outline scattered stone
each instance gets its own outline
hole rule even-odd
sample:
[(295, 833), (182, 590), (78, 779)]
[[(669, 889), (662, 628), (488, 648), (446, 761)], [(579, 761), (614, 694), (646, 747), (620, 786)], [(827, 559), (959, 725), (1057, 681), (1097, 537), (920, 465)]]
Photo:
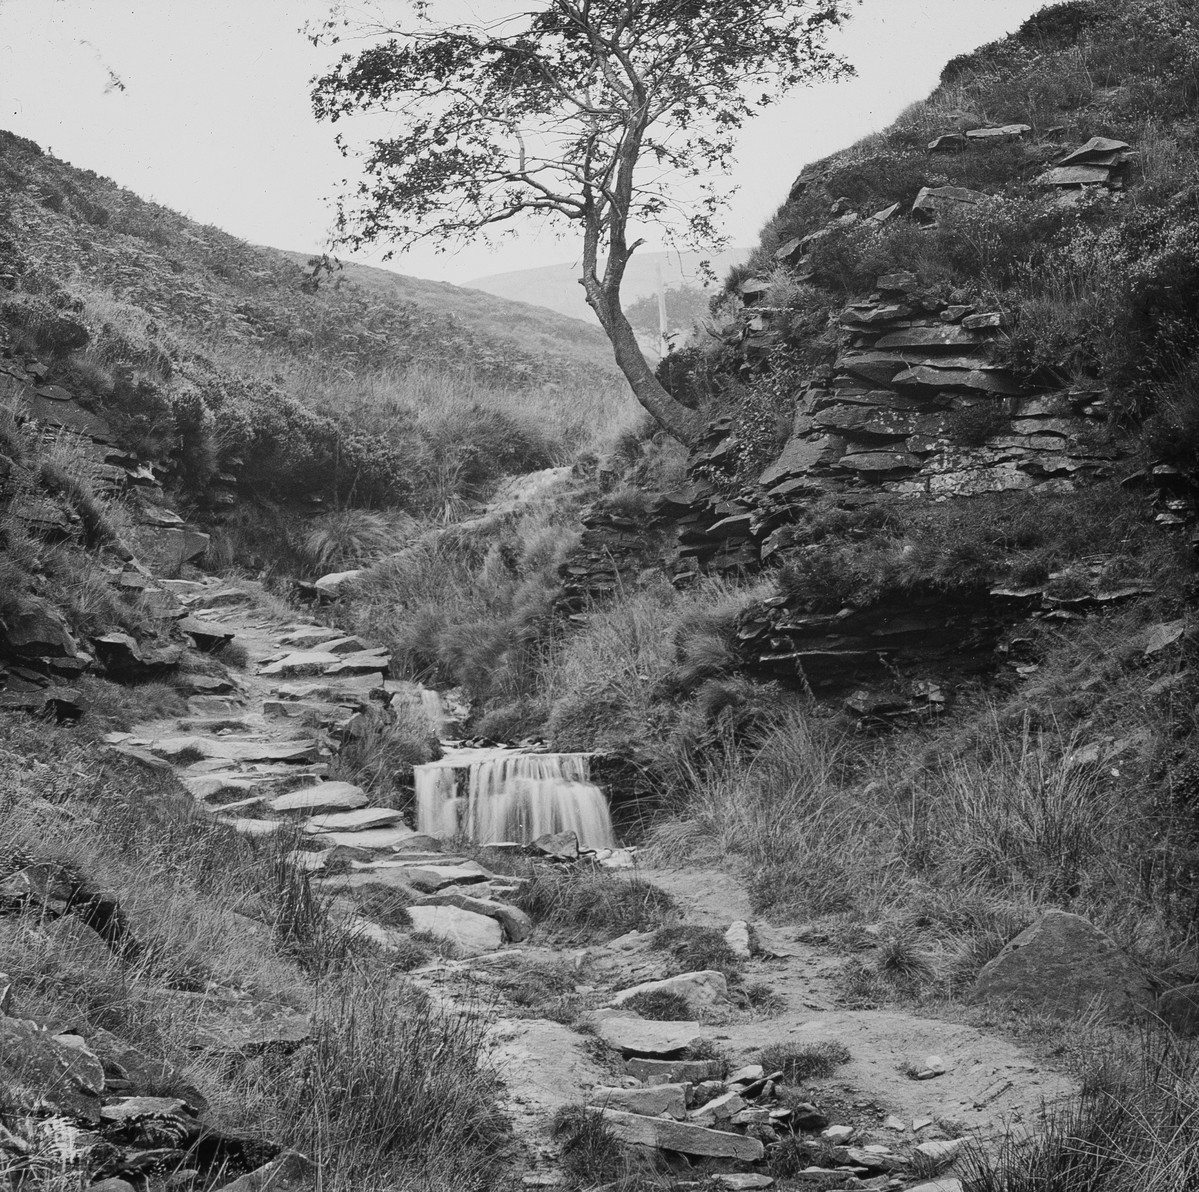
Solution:
[(434, 892), (450, 885), (469, 884), (486, 881), (491, 875), (475, 862), (468, 861), (454, 865), (413, 865), (405, 867), (406, 880), (418, 889)]
[(313, 586), (321, 597), (330, 599), (345, 595), (348, 587), (365, 573), (363, 569), (359, 569), (328, 574), (315, 581)]
[(176, 622), (178, 629), (191, 637), (197, 649), (206, 653), (216, 653), (235, 637), (234, 631), (222, 627), (219, 623), (203, 620), (197, 617), (187, 616)]
[(19, 1111), (39, 1113), (61, 1113), (85, 1122), (99, 1121), (100, 1099), (105, 1081), (103, 1065), (79, 1036), (64, 1034), (54, 1035), (34, 1021), (4, 1017), (0, 1021), (0, 1087), (4, 1087), (6, 1107)]
[(665, 1115), (680, 1121), (686, 1116), (686, 1098), (687, 1086), (680, 1084), (660, 1084), (641, 1088), (617, 1088), (598, 1086), (592, 1089), (587, 1098), (589, 1104), (643, 1115), (654, 1116)]
[(337, 661), (332, 665), (325, 667), (321, 674), (331, 677), (349, 677), (369, 675), (386, 671), (390, 665), (390, 655), (376, 650), (346, 655), (332, 655)]
[(842, 1144), (848, 1142), (856, 1134), (856, 1130), (853, 1126), (845, 1125), (832, 1125), (822, 1131), (821, 1137), (834, 1144)]
[(741, 1084), (752, 1084), (761, 1080), (765, 1076), (764, 1068), (759, 1063), (745, 1066), (731, 1074), (728, 1078), (728, 1085)]
[(714, 1183), (733, 1192), (747, 1192), (751, 1190), (769, 1188), (775, 1183), (772, 1177), (757, 1173), (719, 1173), (709, 1177)]
[(34, 597), (21, 597), (14, 612), (9, 612), (0, 623), (0, 637), (15, 654), (31, 657), (72, 658), (78, 649), (62, 616), (47, 603)]
[(686, 1154), (736, 1159), (747, 1162), (755, 1162), (764, 1157), (765, 1148), (759, 1140), (738, 1134), (712, 1130), (689, 1123), (678, 1122), (663, 1118), (652, 1118), (610, 1109), (592, 1109), (591, 1112), (601, 1114), (605, 1125), (619, 1141), (676, 1151)]
[(965, 1192), (963, 1182), (955, 1177), (924, 1182), (909, 1187), (906, 1192)]
[(981, 971), (974, 985), (975, 995), (991, 998), (1007, 998), (1058, 1014), (1071, 1014), (1095, 1006), (1110, 1015), (1121, 1015), (1149, 1000), (1149, 989), (1144, 976), (1108, 935), (1080, 916), (1061, 911), (1050, 911), (1010, 942)]
[(611, 1000), (611, 1005), (620, 1006), (641, 994), (660, 993), (674, 994), (684, 998), (692, 1009), (711, 1006), (728, 1000), (727, 979), (715, 969), (683, 974), (659, 980), (646, 982), (619, 992)]
[(727, 1121), (746, 1108), (746, 1103), (738, 1091), (728, 1091), (714, 1098), (688, 1114), (688, 1119), (701, 1124), (712, 1125), (718, 1122)]
[(936, 1163), (949, 1163), (966, 1145), (968, 1140), (960, 1139), (935, 1140), (919, 1144), (914, 1148), (915, 1152)]
[[(344, 846), (353, 849), (376, 851), (393, 851), (418, 846), (428, 849), (424, 843), (428, 838), (403, 825), (353, 831), (323, 831), (309, 838), (327, 847)], [(421, 883), (413, 876), (409, 881), (415, 886), (421, 887)]]
[(903, 1120), (894, 1115), (890, 1115), (885, 1119), (883, 1124), (885, 1128), (901, 1132), (906, 1132), (907, 1126)]

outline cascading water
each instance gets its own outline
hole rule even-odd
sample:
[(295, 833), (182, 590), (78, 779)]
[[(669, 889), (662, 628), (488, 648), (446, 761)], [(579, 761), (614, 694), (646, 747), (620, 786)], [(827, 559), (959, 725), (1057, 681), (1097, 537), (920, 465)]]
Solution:
[(418, 831), (443, 838), (462, 834), (479, 843), (512, 842), (527, 843), (546, 833), (574, 830), (583, 846), (596, 849), (616, 847), (606, 798), (600, 788), (589, 781), (589, 760), (586, 754), (533, 754), (501, 749), (449, 749), (440, 761), (414, 767)]

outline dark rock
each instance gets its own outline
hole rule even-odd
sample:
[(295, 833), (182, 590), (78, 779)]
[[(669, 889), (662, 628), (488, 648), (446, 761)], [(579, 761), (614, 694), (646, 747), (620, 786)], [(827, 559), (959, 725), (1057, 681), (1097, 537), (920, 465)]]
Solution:
[(77, 1035), (54, 1035), (33, 1021), (3, 1017), (0, 1021), (0, 1087), (4, 1088), (6, 1108), (35, 1113), (61, 1113), (78, 1120), (93, 1123), (99, 1121), (100, 1097), (104, 1087), (104, 1072), (100, 1061)]
[(92, 639), (92, 644), (99, 659), (109, 677), (119, 682), (143, 682), (159, 679), (177, 667), (183, 656), (184, 647), (176, 645), (157, 647), (144, 645), (125, 633), (114, 632)]
[(78, 649), (61, 614), (43, 601), (34, 597), (18, 597), (16, 612), (9, 613), (0, 624), (0, 635), (13, 653), (24, 656), (73, 658)]
[(1066, 187), (1105, 184), (1112, 180), (1112, 171), (1109, 167), (1090, 165), (1074, 165), (1076, 166), (1057, 167), (1046, 172), (1037, 179), (1038, 184), (1047, 186)]
[(1093, 164), (1098, 160), (1109, 165), (1111, 155), (1124, 153), (1130, 149), (1129, 144), (1118, 140), (1096, 136), (1092, 138), (1082, 146), (1060, 158), (1057, 164), (1062, 166)]
[(1053, 1013), (1069, 1015), (1095, 1007), (1110, 1015), (1120, 1015), (1150, 1000), (1147, 979), (1112, 939), (1083, 917), (1061, 911), (1050, 911), (1010, 942), (981, 970), (974, 987), (976, 996), (1009, 999)]
[(971, 140), (978, 141), (1007, 140), (1021, 137), (1031, 131), (1031, 127), (1027, 124), (1017, 123), (1002, 126), (972, 129), (967, 131), (965, 136)]
[(235, 632), (219, 624), (191, 616), (187, 616), (176, 622), (177, 628), (192, 638), (196, 648), (205, 653), (216, 653), (235, 637)]
[(978, 192), (964, 188), (951, 186), (944, 186), (935, 188), (923, 187), (913, 203), (912, 211), (928, 220), (935, 219), (939, 211), (947, 207), (954, 207), (966, 204), (975, 204), (981, 201), (985, 196)]

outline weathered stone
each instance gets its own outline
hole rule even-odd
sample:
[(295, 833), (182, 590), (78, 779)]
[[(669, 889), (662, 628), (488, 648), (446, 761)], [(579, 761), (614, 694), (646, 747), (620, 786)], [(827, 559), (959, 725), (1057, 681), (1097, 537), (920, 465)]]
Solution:
[(403, 825), (355, 831), (323, 831), (311, 838), (331, 847), (346, 846), (352, 848), (370, 850), (395, 850), (409, 846), (418, 839), (423, 840), (417, 833)]
[(107, 1122), (124, 1122), (131, 1119), (146, 1116), (167, 1116), (183, 1114), (195, 1116), (193, 1109), (185, 1100), (176, 1097), (130, 1096), (108, 1101), (100, 1110), (100, 1118)]
[(831, 435), (813, 439), (793, 438), (788, 441), (778, 459), (762, 473), (758, 483), (767, 489), (778, 481), (791, 476), (806, 473), (823, 464), (835, 461), (843, 447), (843, 443)]
[(303, 831), (308, 834), (320, 834), (328, 832), (355, 832), (384, 827), (402, 823), (403, 813), (397, 810), (388, 808), (366, 807), (351, 810), (321, 814), (312, 817), (303, 825)]
[(315, 581), (314, 587), (321, 596), (328, 598), (333, 598), (345, 594), (345, 590), (366, 572), (361, 569), (327, 574)]
[(692, 1155), (730, 1158), (748, 1162), (758, 1161), (764, 1156), (765, 1148), (759, 1140), (742, 1135), (709, 1129), (689, 1123), (677, 1122), (664, 1118), (648, 1117), (611, 1109), (591, 1109), (602, 1116), (604, 1123), (616, 1138), (624, 1142), (670, 1150)]
[(279, 762), (300, 763), (316, 761), (318, 744), (312, 740), (286, 741), (256, 741), (243, 739), (190, 735), (159, 738), (148, 745), (154, 754), (167, 759), (176, 759), (182, 754), (195, 753), (206, 758), (243, 762)]
[(748, 1172), (750, 1173), (718, 1173), (710, 1177), (711, 1181), (723, 1188), (728, 1189), (732, 1192), (751, 1192), (751, 1190), (763, 1189), (773, 1186), (774, 1178), (763, 1174)]
[(650, 1116), (666, 1115), (680, 1121), (686, 1116), (686, 1098), (687, 1086), (682, 1084), (659, 1084), (640, 1088), (618, 1088), (599, 1086), (592, 1089), (587, 1096), (587, 1104)]
[(689, 1113), (688, 1119), (700, 1124), (711, 1125), (729, 1120), (747, 1106), (739, 1090), (730, 1090), (713, 1098)]
[(408, 881), (418, 888), (433, 892), (450, 885), (471, 884), (486, 881), (490, 874), (476, 863), (468, 861), (457, 865), (408, 865), (403, 867)]
[(594, 1024), (597, 1036), (610, 1046), (631, 1055), (654, 1056), (667, 1055), (697, 1045), (702, 1038), (698, 1021), (656, 1021), (615, 1014), (597, 1018)]
[(214, 591), (207, 591), (188, 598), (187, 602), (189, 607), (200, 609), (228, 608), (247, 605), (253, 603), (254, 598), (250, 593), (244, 590), (235, 588), (222, 588)]
[(306, 650), (315, 648), (337, 640), (345, 640), (340, 630), (333, 628), (321, 626), (306, 626), (289, 633), (280, 639), (280, 644), (298, 650)]
[(1112, 171), (1109, 167), (1094, 165), (1073, 165), (1051, 169), (1036, 179), (1040, 185), (1061, 187), (1103, 184), (1110, 180)]
[(648, 1084), (683, 1082), (690, 1083), (713, 1079), (719, 1076), (721, 1068), (720, 1060), (667, 1060), (643, 1058), (629, 1058), (625, 1064), (626, 1072)]
[(1094, 1006), (1115, 1016), (1149, 1000), (1148, 982), (1133, 963), (1106, 934), (1080, 916), (1061, 911), (1050, 911), (1010, 942), (981, 970), (974, 987), (977, 996), (1008, 998), (1054, 1013), (1073, 1014)]
[(189, 1026), (196, 1048), (215, 1054), (230, 1054), (276, 1044), (302, 1043), (311, 1034), (311, 1020), (309, 1015), (283, 1003), (242, 997), (210, 991), (199, 993), (166, 989), (161, 995), (173, 1003)]
[(897, 386), (910, 386), (931, 388), (936, 390), (965, 388), (1002, 396), (1015, 396), (1023, 392), (1023, 387), (1008, 374), (995, 370), (940, 368), (922, 364), (895, 374), (891, 382)]
[(33, 1021), (0, 1016), (0, 1087), (4, 1087), (7, 1106), (18, 1111), (62, 1113), (86, 1122), (99, 1121), (100, 1096), (104, 1089), (104, 1069), (99, 1059), (78, 1036), (64, 1034), (55, 1036)]
[(107, 674), (118, 681), (127, 682), (141, 682), (163, 677), (168, 672), (177, 667), (184, 654), (184, 647), (177, 645), (159, 647), (139, 642), (126, 633), (113, 632), (92, 639), (92, 645)]
[(912, 293), (919, 289), (918, 277), (912, 272), (896, 272), (879, 276), (876, 283), (877, 289), (882, 292)]
[(339, 662), (339, 656), (323, 651), (312, 650), (294, 652), (261, 668), (258, 673), (270, 677), (298, 677), (322, 675), (332, 666)]
[(522, 942), (532, 933), (533, 923), (527, 914), (513, 905), (472, 896), (453, 889), (445, 889), (428, 895), (421, 899), (421, 905), (434, 906), (438, 905), (451, 906), (476, 914), (488, 916), (497, 920), (501, 925), (509, 942), (516, 943)]
[(939, 135), (928, 143), (928, 151), (933, 152), (962, 152), (969, 143), (964, 135), (957, 133)]
[(329, 677), (367, 675), (386, 671), (390, 664), (390, 655), (375, 650), (338, 656), (334, 655), (337, 660), (334, 664), (326, 667), (321, 673)]
[(728, 1000), (727, 980), (722, 973), (714, 970), (706, 970), (677, 975), (660, 980), (645, 982), (617, 993), (611, 1000), (611, 1005), (620, 1006), (642, 994), (662, 993), (673, 994), (683, 998), (691, 1008), (712, 1006)]
[(461, 955), (470, 956), (496, 950), (503, 945), (504, 939), (500, 923), (492, 917), (473, 913), (451, 906), (416, 905), (408, 908), (414, 930), (428, 933), (452, 943)]
[(304, 811), (312, 813), (354, 810), (366, 806), (369, 800), (362, 788), (345, 781), (325, 781), (280, 795), (272, 799), (269, 804), (270, 809), (277, 812), (294, 811)]
[(11, 651), (22, 656), (67, 658), (74, 657), (78, 648), (64, 620), (57, 610), (36, 597), (21, 597), (17, 599), (15, 611), (8, 613), (0, 623), (0, 636)]
[(1015, 123), (996, 127), (990, 127), (968, 130), (965, 135), (969, 139), (978, 141), (999, 140), (1017, 138), (1031, 131), (1031, 125), (1020, 123)]
[(963, 326), (951, 324), (937, 324), (926, 326), (917, 326), (892, 332), (881, 337), (874, 345), (876, 351), (881, 352), (890, 349), (923, 349), (949, 347), (976, 346), (986, 342), (982, 335)]
[(1107, 160), (1113, 154), (1121, 154), (1131, 149), (1129, 144), (1115, 139), (1096, 136), (1092, 138), (1083, 145), (1060, 158), (1057, 164), (1063, 166), (1091, 163), (1097, 158)]
[(965, 204), (976, 204), (985, 197), (981, 193), (960, 187), (943, 186), (935, 188), (925, 187), (920, 190), (912, 206), (912, 212), (934, 220), (938, 211), (946, 207), (953, 207)]
[(907, 1192), (965, 1192), (963, 1182), (956, 1178), (940, 1178), (907, 1187)]
[(235, 637), (234, 630), (225, 628), (218, 623), (188, 616), (176, 622), (177, 629), (193, 638), (196, 648), (202, 652), (217, 652)]

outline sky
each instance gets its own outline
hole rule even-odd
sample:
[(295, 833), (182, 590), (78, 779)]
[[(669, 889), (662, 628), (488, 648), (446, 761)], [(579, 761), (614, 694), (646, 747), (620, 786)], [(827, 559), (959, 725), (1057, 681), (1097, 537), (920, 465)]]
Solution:
[[(0, 127), (30, 138), (61, 159), (106, 176), (138, 194), (254, 243), (305, 251), (327, 248), (336, 193), (357, 175), (333, 144), (334, 129), (311, 115), (308, 83), (338, 51), (311, 46), (300, 27), (329, 13), (330, 0), (0, 0)], [(743, 132), (733, 177), (739, 189), (728, 207), (723, 230), (732, 245), (752, 245), (803, 166), (890, 124), (905, 107), (930, 93), (946, 60), (1012, 31), (1046, 0), (864, 0), (833, 44), (856, 68), (857, 78), (795, 92), (754, 120)], [(460, 284), (485, 275), (573, 260), (579, 251), (573, 241), (530, 229), (519, 238), (491, 249), (475, 244), (451, 254), (423, 250), (396, 256), (388, 267), (403, 273)], [(434, 6), (498, 17), (510, 8), (511, 0), (435, 0)], [(353, 259), (382, 264), (381, 253), (361, 253)]]

